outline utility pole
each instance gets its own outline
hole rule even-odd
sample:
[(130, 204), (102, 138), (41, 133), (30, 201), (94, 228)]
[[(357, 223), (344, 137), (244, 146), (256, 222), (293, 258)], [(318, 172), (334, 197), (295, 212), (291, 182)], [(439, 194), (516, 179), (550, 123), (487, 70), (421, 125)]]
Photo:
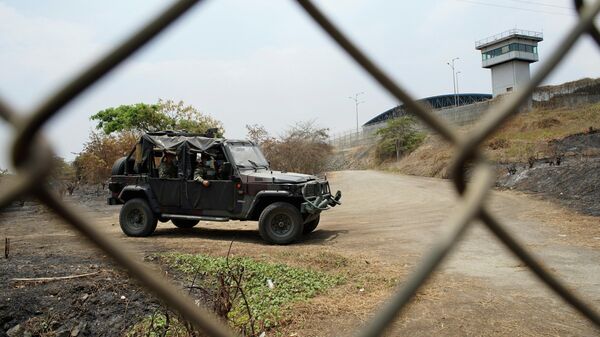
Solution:
[(458, 57), (454, 58), (449, 62), (446, 63), (450, 66), (451, 70), (452, 68), (453, 82), (453, 86), (455, 101), (455, 106), (457, 106), (458, 105), (457, 88), (456, 78), (455, 65), (454, 66), (455, 61), (460, 59), (461, 58)]
[(459, 87), (459, 76), (457, 75), (461, 74), (461, 71), (457, 71), (456, 74), (456, 95), (458, 96), (460, 94)]
[(361, 95), (364, 95), (364, 92), (357, 92), (359, 93), (355, 93), (354, 97), (351, 96), (347, 97), (355, 102), (356, 122), (356, 132), (358, 136), (359, 130), (359, 115), (358, 106), (366, 101), (359, 101), (359, 98), (357, 98)]

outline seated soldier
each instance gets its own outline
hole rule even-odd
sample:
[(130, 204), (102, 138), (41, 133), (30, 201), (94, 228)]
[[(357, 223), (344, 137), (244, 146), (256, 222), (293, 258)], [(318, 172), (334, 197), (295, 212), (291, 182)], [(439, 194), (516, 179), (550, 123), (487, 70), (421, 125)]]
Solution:
[(159, 171), (159, 178), (163, 179), (170, 178), (177, 178), (178, 173), (177, 166), (175, 162), (175, 156), (172, 152), (165, 151), (162, 158), (158, 169)]
[(208, 158), (206, 154), (197, 157), (197, 166), (194, 172), (194, 180), (200, 182), (203, 186), (208, 187), (210, 184), (209, 179), (215, 179), (216, 170), (214, 168), (214, 160)]

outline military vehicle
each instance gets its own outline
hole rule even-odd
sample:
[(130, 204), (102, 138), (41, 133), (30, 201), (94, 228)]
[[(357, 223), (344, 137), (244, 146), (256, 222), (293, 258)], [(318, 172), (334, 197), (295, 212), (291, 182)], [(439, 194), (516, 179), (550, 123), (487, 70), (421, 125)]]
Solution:
[[(155, 231), (158, 221), (165, 222), (170, 221), (178, 228), (192, 228), (201, 221), (257, 221), (260, 234), (265, 241), (276, 244), (288, 244), (313, 231), (319, 223), (321, 212), (340, 204), (341, 192), (332, 194), (327, 180), (312, 175), (274, 171), (256, 144), (247, 140), (230, 140), (183, 132), (164, 131), (143, 134), (128, 156), (119, 159), (114, 163), (109, 184), (111, 195), (107, 200), (110, 205), (122, 204), (119, 220), (122, 231), (129, 236), (149, 236)], [(159, 169), (165, 162), (173, 166), (169, 177), (159, 175)], [(200, 171), (209, 176), (194, 177)]]

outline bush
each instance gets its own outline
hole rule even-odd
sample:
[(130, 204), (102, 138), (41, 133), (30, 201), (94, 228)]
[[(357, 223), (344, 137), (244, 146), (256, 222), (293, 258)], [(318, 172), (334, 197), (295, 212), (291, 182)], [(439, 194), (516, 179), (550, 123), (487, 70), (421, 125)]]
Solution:
[(82, 152), (78, 154), (73, 164), (78, 178), (81, 182), (91, 184), (104, 184), (111, 174), (112, 166), (117, 159), (126, 155), (131, 151), (139, 136), (133, 132), (123, 132), (111, 135), (92, 132), (90, 135), (90, 140), (85, 144)]
[(261, 125), (247, 125), (248, 133), (247, 137), (259, 145), (266, 157), (269, 161), (272, 169), (276, 170), (314, 174), (322, 173), (326, 168), (332, 154), (332, 148), (328, 143), (328, 129), (318, 127), (313, 120), (305, 122), (299, 122), (285, 131), (283, 135), (277, 138), (271, 137)]

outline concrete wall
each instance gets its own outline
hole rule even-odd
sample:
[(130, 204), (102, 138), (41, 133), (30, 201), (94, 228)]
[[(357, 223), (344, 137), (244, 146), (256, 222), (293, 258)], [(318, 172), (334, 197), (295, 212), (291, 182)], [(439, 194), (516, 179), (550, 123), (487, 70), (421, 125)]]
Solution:
[(491, 106), (497, 104), (501, 98), (497, 98), (492, 100), (456, 107), (440, 110), (435, 111), (436, 114), (444, 119), (453, 125), (458, 126), (462, 126), (474, 124), (484, 114), (488, 111)]
[[(492, 100), (456, 107), (437, 110), (433, 112), (455, 126), (464, 126), (473, 124), (494, 105), (498, 103), (503, 97), (499, 97)], [(376, 140), (376, 131), (385, 126), (386, 126), (386, 122), (363, 126), (361, 135), (371, 140)], [(425, 131), (429, 128), (420, 123), (419, 129)], [(353, 142), (351, 141), (345, 143), (352, 144), (361, 144), (357, 140)]]
[[(502, 95), (491, 100), (462, 106), (437, 110), (433, 110), (436, 114), (455, 126), (464, 126), (471, 125), (475, 123), (494, 106), (495, 106), (508, 95)], [(340, 149), (344, 149), (362, 145), (369, 145), (374, 143), (377, 139), (376, 131), (385, 126), (387, 122), (383, 122), (363, 127), (359, 134), (354, 130), (343, 134), (331, 135), (330, 144)], [(569, 94), (567, 95), (558, 95), (547, 101), (534, 101), (532, 106), (547, 108), (572, 107), (577, 105), (590, 104), (600, 102), (600, 94)], [(419, 129), (426, 131), (430, 130), (425, 125), (420, 124)]]
[(555, 96), (559, 96), (571, 94), (577, 94), (600, 95), (600, 78), (595, 79), (585, 78), (575, 81), (568, 82), (558, 85), (549, 85), (536, 88), (533, 93), (533, 101), (546, 101), (551, 100)]
[(550, 108), (550, 109), (566, 107), (575, 107), (580, 105), (591, 104), (600, 102), (600, 94), (567, 94), (565, 95), (557, 95), (548, 100), (538, 101), (533, 101), (533, 106), (543, 108)]

